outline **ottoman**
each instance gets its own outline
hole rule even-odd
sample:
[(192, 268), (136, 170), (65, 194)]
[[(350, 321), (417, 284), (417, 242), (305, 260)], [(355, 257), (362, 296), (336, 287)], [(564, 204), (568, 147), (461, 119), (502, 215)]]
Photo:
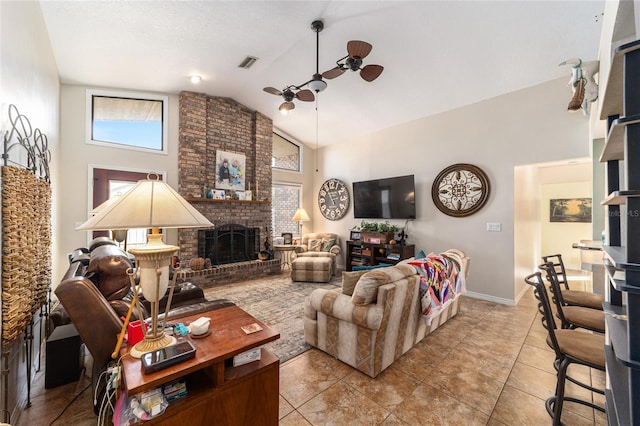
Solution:
[(333, 261), (332, 257), (326, 256), (299, 256), (291, 263), (291, 275), (292, 281), (317, 282), (329, 282), (333, 274)]

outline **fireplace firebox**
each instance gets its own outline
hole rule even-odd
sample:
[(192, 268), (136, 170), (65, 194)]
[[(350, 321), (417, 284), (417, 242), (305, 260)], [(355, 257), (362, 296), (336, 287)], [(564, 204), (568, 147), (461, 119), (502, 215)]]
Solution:
[(218, 226), (214, 229), (198, 231), (198, 256), (210, 259), (212, 265), (218, 265), (253, 260), (257, 259), (260, 245), (260, 237), (258, 228), (250, 228), (237, 224), (227, 224)]

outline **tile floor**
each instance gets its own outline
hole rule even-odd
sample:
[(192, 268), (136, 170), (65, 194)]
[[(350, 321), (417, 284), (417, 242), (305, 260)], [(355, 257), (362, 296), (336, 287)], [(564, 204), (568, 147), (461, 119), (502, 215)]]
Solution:
[[(538, 425), (551, 424), (544, 406), (545, 399), (554, 394), (556, 379), (552, 363), (555, 356), (545, 343), (546, 333), (541, 324), (533, 294), (529, 291), (516, 308), (466, 297), (462, 300), (460, 313), (413, 348), (374, 380), (318, 350), (311, 350), (283, 364), (280, 369), (280, 425)], [(32, 406), (23, 412), (16, 426), (48, 425), (90, 380), (43, 391), (43, 377), (37, 377), (32, 392)], [(96, 417), (92, 412), (90, 391), (86, 389), (53, 424), (96, 425)], [(577, 404), (566, 403), (562, 421), (567, 425), (606, 425), (605, 414)], [(571, 366), (569, 374), (604, 388), (604, 372)], [(593, 398), (599, 405), (604, 405), (603, 399), (570, 383), (567, 394), (577, 395), (584, 399)]]

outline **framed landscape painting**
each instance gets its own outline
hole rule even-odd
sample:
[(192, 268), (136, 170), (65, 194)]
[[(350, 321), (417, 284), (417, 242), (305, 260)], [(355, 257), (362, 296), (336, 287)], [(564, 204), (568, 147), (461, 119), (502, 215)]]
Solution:
[(215, 189), (226, 189), (240, 191), (244, 191), (245, 187), (246, 173), (246, 157), (242, 154), (218, 150), (216, 151), (216, 176)]
[(592, 198), (571, 198), (569, 199), (550, 199), (550, 222), (565, 222), (588, 223), (592, 221)]

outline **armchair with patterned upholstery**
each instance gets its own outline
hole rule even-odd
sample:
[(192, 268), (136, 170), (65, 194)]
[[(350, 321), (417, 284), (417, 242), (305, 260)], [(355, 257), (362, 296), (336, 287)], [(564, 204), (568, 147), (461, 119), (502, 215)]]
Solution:
[(301, 243), (297, 245), (295, 252), (297, 257), (311, 256), (316, 257), (323, 256), (332, 257), (333, 267), (334, 274), (337, 269), (337, 258), (341, 253), (340, 239), (337, 233), (308, 233), (307, 234), (303, 234)]

